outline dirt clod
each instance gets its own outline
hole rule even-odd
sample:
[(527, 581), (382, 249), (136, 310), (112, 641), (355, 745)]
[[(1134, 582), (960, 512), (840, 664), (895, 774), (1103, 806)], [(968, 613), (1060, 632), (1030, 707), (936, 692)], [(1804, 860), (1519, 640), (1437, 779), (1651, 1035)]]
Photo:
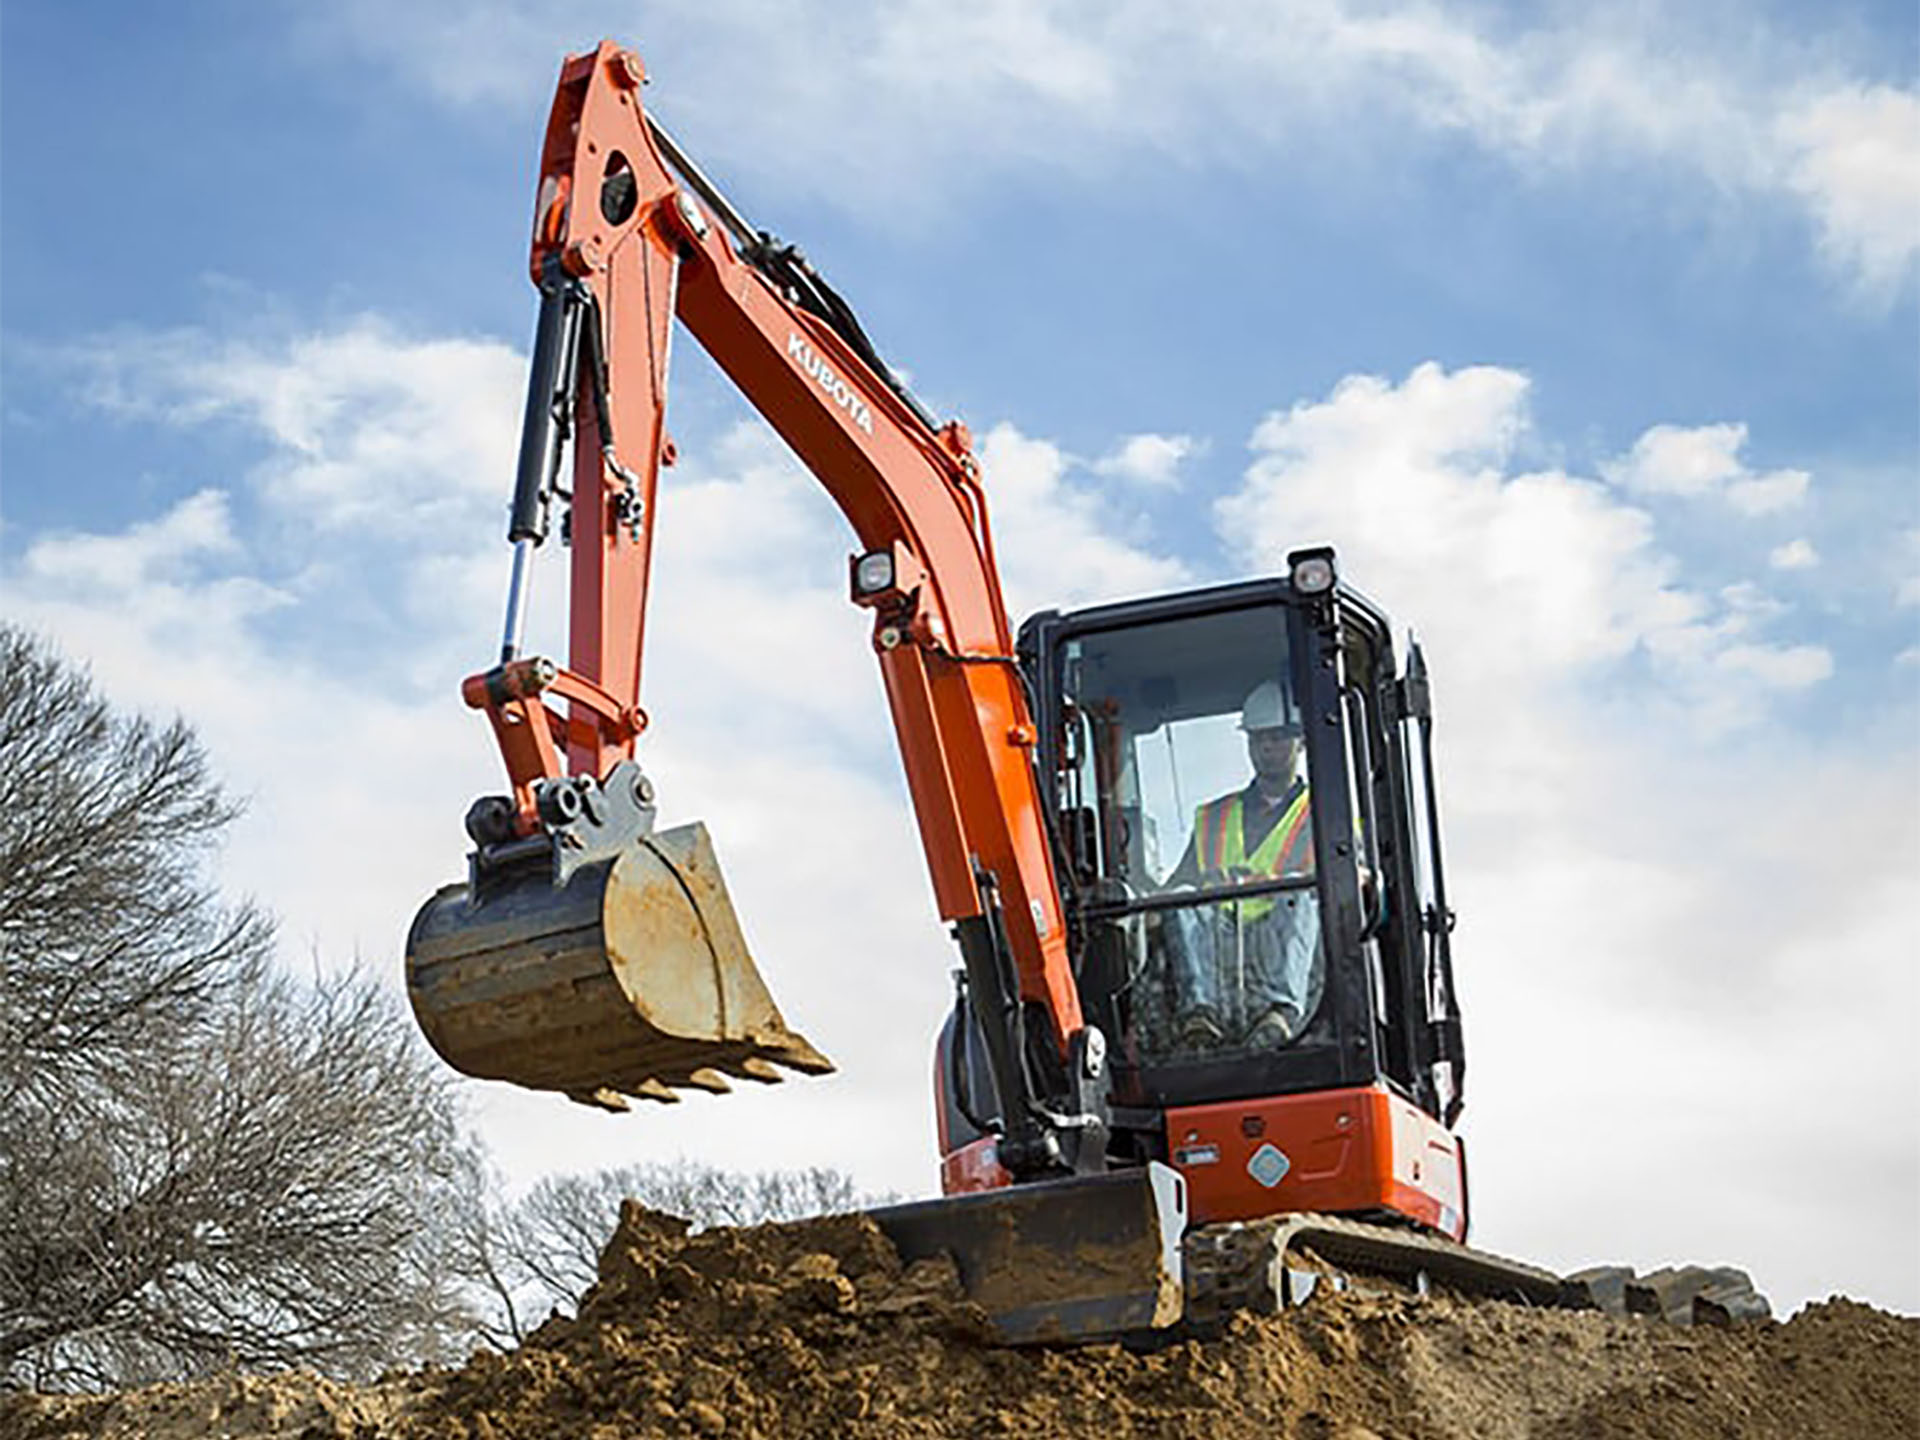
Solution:
[(607, 1440), (629, 1437), (839, 1437), (935, 1440), (963, 1437), (1191, 1437), (1195, 1440), (1521, 1440), (1525, 1437), (1839, 1437), (1920, 1434), (1920, 1323), (1839, 1298), (1809, 1308), (1785, 1323), (1763, 1320), (1716, 1329), (1680, 1328), (1649, 1317), (1326, 1291), (1301, 1310), (1273, 1317), (1236, 1315), (1218, 1336), (1136, 1351), (1112, 1344), (1060, 1350), (999, 1348), (946, 1261), (902, 1262), (871, 1222), (857, 1216), (689, 1235), (685, 1223), (629, 1203), (576, 1318), (555, 1317), (511, 1355), (479, 1354), (458, 1370), (427, 1370), (353, 1388), (312, 1376), (230, 1377), (93, 1397), (0, 1396), (0, 1434), (27, 1440), (229, 1437), (233, 1440)]

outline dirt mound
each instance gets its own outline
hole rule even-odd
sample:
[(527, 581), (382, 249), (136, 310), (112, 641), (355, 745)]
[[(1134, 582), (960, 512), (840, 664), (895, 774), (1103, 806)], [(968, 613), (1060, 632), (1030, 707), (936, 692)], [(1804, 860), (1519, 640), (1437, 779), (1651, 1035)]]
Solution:
[(1487, 1303), (1328, 1293), (1285, 1317), (1238, 1317), (1221, 1337), (1137, 1353), (1113, 1345), (1054, 1351), (999, 1349), (944, 1263), (903, 1265), (873, 1224), (860, 1216), (688, 1235), (684, 1222), (628, 1204), (577, 1319), (553, 1318), (521, 1350), (351, 1388), (309, 1376), (235, 1377), (99, 1397), (11, 1397), (0, 1401), (0, 1433), (22, 1439), (223, 1436), (244, 1440), (609, 1440), (632, 1436), (833, 1437), (1137, 1437), (1497, 1440), (1501, 1437), (1853, 1437), (1920, 1434), (1920, 1323), (1836, 1299), (1782, 1323), (1713, 1330)]

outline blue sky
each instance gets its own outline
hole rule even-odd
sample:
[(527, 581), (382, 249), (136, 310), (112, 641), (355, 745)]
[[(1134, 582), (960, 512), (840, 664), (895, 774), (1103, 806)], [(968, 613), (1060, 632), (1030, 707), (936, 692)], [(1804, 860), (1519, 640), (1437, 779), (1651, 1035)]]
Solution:
[[(492, 648), (506, 564), (500, 533), (532, 302), (524, 265), (533, 167), (559, 57), (610, 32), (638, 47), (655, 79), (646, 99), (749, 216), (804, 246), (935, 410), (965, 417), (981, 439), (1016, 609), (1250, 573), (1306, 539), (1339, 544), (1349, 573), (1427, 639), (1436, 674), (1474, 1070), (1468, 1113), (1483, 1240), (1552, 1263), (1692, 1259), (1746, 1262), (1788, 1304), (1836, 1288), (1920, 1309), (1915, 957), (1920, 957), (1920, 326), (1920, 106), (1912, 82), (1920, 32), (1909, 6), (1566, 6), (1114, 3), (569, 5), (556, 0), (266, 6), (206, 2), (167, 6), (11, 3), (0, 17), (0, 611), (45, 629), (129, 703), (190, 715), (254, 807), (226, 859), (227, 878), (282, 913), (290, 956), (391, 967), (412, 905), (460, 867), (459, 815), (496, 763), (453, 688)], [(476, 1088), (475, 1111), (513, 1177), (682, 1151), (729, 1164), (842, 1163), (868, 1184), (918, 1192), (931, 1183), (924, 1068), (951, 961), (930, 909), (859, 615), (843, 604), (844, 526), (691, 344), (683, 344), (670, 419), (686, 459), (670, 480), (648, 687), (650, 764), (675, 810), (708, 818), (788, 1015), (843, 1061), (836, 1080), (614, 1122)]]

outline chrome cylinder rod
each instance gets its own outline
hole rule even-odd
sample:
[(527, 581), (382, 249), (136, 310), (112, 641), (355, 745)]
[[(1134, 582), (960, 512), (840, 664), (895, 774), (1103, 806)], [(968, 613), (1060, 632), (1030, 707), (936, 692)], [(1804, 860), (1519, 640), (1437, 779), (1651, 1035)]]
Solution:
[(512, 566), (501, 652), (501, 664), (517, 659), (522, 647), (536, 542), (531, 537), (514, 541)]
[(689, 186), (705, 201), (732, 233), (736, 246), (743, 249), (754, 244), (760, 237), (748, 220), (731, 204), (718, 188), (690, 159), (677, 143), (652, 115), (647, 115), (646, 120), (650, 133), (666, 159)]

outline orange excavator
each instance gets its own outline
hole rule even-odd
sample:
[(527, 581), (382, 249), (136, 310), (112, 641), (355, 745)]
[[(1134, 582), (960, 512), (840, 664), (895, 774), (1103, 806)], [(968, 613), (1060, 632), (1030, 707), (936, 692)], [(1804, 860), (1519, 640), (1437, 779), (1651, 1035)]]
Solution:
[[(833, 1068), (783, 1017), (750, 958), (704, 826), (656, 829), (653, 783), (634, 760), (658, 475), (675, 457), (664, 421), (673, 322), (683, 324), (826, 488), (853, 527), (850, 600), (866, 609), (938, 906), (958, 945), (957, 996), (937, 1043), (935, 1082), (943, 1198), (874, 1212), (905, 1255), (952, 1254), (968, 1287), (1010, 1340), (1069, 1340), (1199, 1324), (1235, 1306), (1286, 1304), (1316, 1282), (1300, 1250), (1346, 1267), (1549, 1301), (1564, 1295), (1557, 1276), (1467, 1248), (1467, 1169), (1457, 1121), (1464, 1069), (1434, 783), (1428, 674), (1417, 645), (1397, 659), (1388, 617), (1342, 580), (1331, 548), (1301, 548), (1271, 577), (1008, 622), (994, 557), (987, 492), (965, 425), (931, 416), (881, 358), (848, 305), (795, 248), (750, 225), (644, 109), (640, 58), (610, 42), (564, 62), (541, 157), (530, 265), (540, 302), (510, 525), (512, 572), (500, 660), (462, 685), (497, 736), (511, 788), (472, 805), (468, 875), (425, 904), (407, 940), (409, 994), (422, 1030), (453, 1067), (609, 1108)], [(565, 666), (522, 652), (532, 555), (556, 531), (571, 551), (570, 652)]]

